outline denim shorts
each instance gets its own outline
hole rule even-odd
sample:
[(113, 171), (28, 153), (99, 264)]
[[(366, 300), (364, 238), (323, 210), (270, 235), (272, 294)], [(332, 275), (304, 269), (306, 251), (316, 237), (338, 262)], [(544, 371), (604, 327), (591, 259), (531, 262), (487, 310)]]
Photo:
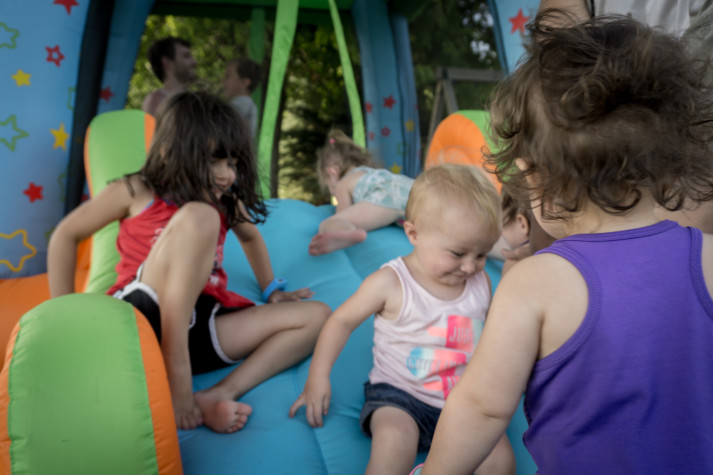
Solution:
[(419, 400), (406, 392), (387, 383), (380, 383), (372, 384), (367, 381), (364, 385), (365, 402), (360, 415), (360, 423), (362, 431), (371, 438), (370, 423), (371, 416), (375, 410), (387, 406), (395, 407), (406, 412), (412, 417), (419, 427), (419, 439), (418, 452), (429, 450), (441, 410)]

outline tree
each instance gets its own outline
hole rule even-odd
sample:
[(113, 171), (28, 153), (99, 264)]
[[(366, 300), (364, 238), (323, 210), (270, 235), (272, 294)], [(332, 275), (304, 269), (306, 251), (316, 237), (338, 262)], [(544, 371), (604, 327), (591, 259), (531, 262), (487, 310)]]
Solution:
[[(147, 20), (130, 84), (126, 107), (140, 109), (144, 97), (153, 90), (161, 87), (160, 81), (154, 76), (147, 58), (147, 50), (155, 40), (169, 36), (185, 38), (192, 43), (192, 52), (197, 62), (197, 74), (200, 79), (198, 85), (218, 93), (220, 81), (224, 73), (225, 64), (233, 58), (247, 56), (249, 22), (223, 19), (150, 15)], [(272, 38), (269, 33), (266, 38)]]
[[(278, 196), (305, 200), (317, 204), (326, 203), (330, 197), (319, 188), (315, 169), (317, 148), (323, 146), (326, 135), (331, 128), (339, 128), (351, 135), (350, 113), (334, 33), (331, 25), (298, 25), (289, 63), (283, 93), (284, 114), (278, 127), (280, 131)], [(499, 69), (495, 47), (493, 27), (486, 0), (434, 0), (416, 18), (411, 20), (409, 27), (421, 126), (422, 150), (427, 150), (428, 127), (436, 82), (434, 71), (437, 66)], [(183, 37), (191, 41), (193, 53), (198, 63), (198, 74), (206, 88), (217, 91), (227, 60), (247, 54), (249, 22), (226, 19), (161, 16), (152, 15), (148, 18), (128, 96), (127, 107), (139, 108), (146, 94), (161, 85), (151, 71), (146, 56), (147, 49), (155, 39), (171, 35)], [(493, 84), (464, 84), (456, 84), (455, 90), (461, 108), (482, 108)], [(357, 39), (348, 13), (343, 13), (342, 19), (357, 84), (361, 88), (360, 65)], [(263, 63), (263, 69), (267, 72), (268, 56)], [(269, 30), (265, 36), (268, 41), (273, 37)], [(269, 43), (264, 49), (269, 53), (272, 47)]]

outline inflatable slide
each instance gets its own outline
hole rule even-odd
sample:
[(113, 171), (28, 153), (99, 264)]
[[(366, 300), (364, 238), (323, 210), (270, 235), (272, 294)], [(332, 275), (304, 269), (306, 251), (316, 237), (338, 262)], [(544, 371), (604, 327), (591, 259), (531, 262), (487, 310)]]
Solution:
[[(189, 431), (176, 431), (169, 407), (165, 369), (156, 361), (157, 343), (150, 331), (146, 335), (142, 315), (135, 315), (131, 306), (101, 294), (110, 285), (116, 256), (111, 229), (106, 228), (93, 237), (89, 292), (47, 301), (23, 316), (10, 339), (4, 369), (0, 379), (0, 461), (5, 473), (117, 473), (256, 474), (363, 474), (369, 457), (370, 441), (360, 430), (358, 421), (363, 399), (363, 386), (371, 366), (373, 317), (356, 329), (332, 371), (333, 394), (330, 412), (323, 428), (313, 429), (307, 423), (303, 410), (292, 420), (287, 415), (290, 406), (299, 395), (307, 378), (309, 358), (258, 386), (241, 398), (255, 409), (245, 429), (233, 434), (217, 434), (204, 427)], [(315, 206), (298, 200), (269, 200), (270, 218), (261, 226), (276, 274), (287, 279), (291, 288), (309, 286), (317, 298), (334, 308), (355, 291), (363, 278), (391, 258), (410, 252), (411, 246), (400, 227), (392, 226), (369, 233), (366, 241), (347, 249), (316, 257), (307, 254), (308, 244), (320, 221), (334, 212), (333, 206)], [(139, 111), (115, 111), (99, 115), (92, 121), (87, 138), (87, 171), (94, 194), (111, 179), (139, 168), (153, 120)], [(224, 263), (229, 276), (229, 288), (259, 303), (260, 291), (237, 239), (226, 240)], [(508, 432), (517, 455), (518, 473), (534, 473), (534, 467), (520, 439), (527, 424), (521, 411), (516, 413)], [(193, 377), (195, 391), (216, 383), (230, 368)], [(495, 260), (485, 267), (495, 286), (499, 280), (499, 263)], [(49, 366), (52, 384), (43, 384), (34, 376), (47, 373)], [(41, 319), (55, 319), (57, 325), (37, 325)]]

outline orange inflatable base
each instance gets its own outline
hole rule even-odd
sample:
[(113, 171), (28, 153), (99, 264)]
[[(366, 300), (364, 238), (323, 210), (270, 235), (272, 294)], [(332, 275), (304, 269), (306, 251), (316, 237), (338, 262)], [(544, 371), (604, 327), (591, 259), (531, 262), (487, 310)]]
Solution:
[[(0, 279), (0, 302), (2, 302), (2, 313), (0, 317), (0, 348), (5, 348), (14, 327), (21, 317), (30, 310), (50, 298), (49, 290), (48, 277), (46, 273), (33, 276), (10, 279)], [(84, 289), (88, 275), (91, 240), (81, 242), (77, 252), (77, 271), (75, 275), (75, 289)], [(4, 351), (0, 351), (0, 368), (4, 362)]]

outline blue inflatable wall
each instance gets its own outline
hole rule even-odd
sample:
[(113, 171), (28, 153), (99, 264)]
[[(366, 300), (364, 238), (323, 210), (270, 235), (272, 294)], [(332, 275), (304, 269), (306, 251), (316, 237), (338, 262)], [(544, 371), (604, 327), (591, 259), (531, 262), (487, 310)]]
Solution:
[(66, 177), (71, 140), (80, 50), (87, 13), (87, 2), (79, 3), (73, 0), (38, 2), (31, 9), (26, 2), (0, 2), (0, 89), (2, 96), (0, 104), (0, 201), (3, 210), (0, 222), (0, 278), (26, 276), (44, 272), (45, 267), (47, 240), (54, 226), (63, 215)]

